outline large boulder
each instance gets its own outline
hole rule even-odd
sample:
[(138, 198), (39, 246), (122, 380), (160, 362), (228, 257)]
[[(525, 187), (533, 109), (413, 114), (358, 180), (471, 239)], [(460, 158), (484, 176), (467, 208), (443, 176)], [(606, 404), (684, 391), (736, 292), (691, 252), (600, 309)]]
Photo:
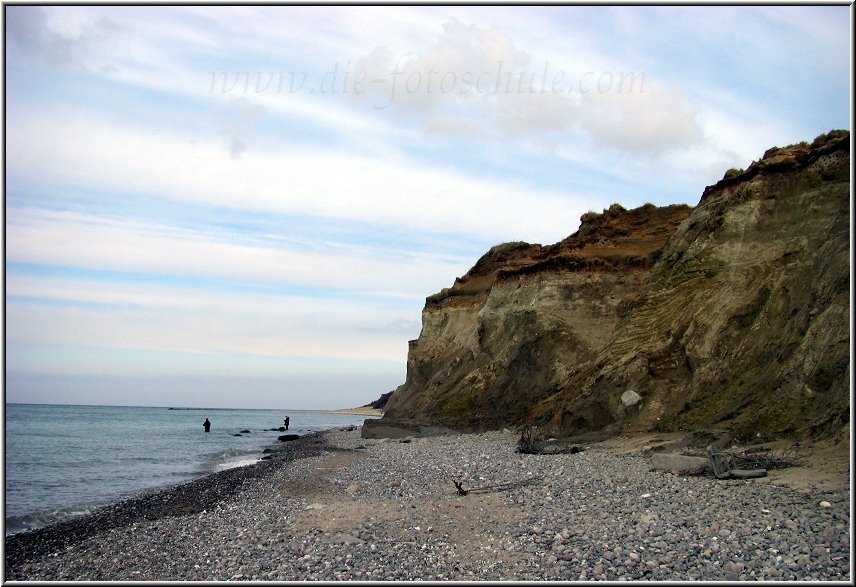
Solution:
[(654, 453), (651, 457), (651, 464), (654, 469), (670, 471), (676, 474), (682, 475), (695, 474), (701, 473), (710, 467), (710, 462), (708, 458), (684, 455), (675, 453)]

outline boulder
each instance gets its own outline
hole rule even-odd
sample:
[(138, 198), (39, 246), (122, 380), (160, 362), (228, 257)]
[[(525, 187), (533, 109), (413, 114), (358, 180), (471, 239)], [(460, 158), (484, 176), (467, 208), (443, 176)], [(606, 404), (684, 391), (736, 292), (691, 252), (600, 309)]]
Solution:
[(300, 436), (296, 434), (285, 434), (287, 435), (282, 435), (278, 436), (278, 440), (284, 442), (297, 440)]
[(631, 389), (628, 389), (622, 394), (621, 399), (621, 403), (626, 407), (630, 407), (638, 403), (642, 398), (637, 392)]
[(710, 462), (708, 458), (684, 455), (675, 453), (654, 453), (651, 458), (652, 467), (661, 470), (671, 471), (676, 474), (684, 475), (701, 473), (710, 466)]

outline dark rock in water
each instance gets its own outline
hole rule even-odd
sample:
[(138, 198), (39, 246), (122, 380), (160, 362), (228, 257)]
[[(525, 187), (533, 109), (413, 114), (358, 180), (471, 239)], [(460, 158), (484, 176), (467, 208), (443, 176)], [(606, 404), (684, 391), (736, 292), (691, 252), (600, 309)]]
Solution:
[(252, 432), (249, 430), (242, 430), (241, 433), (243, 434), (247, 434)]
[(268, 455), (267, 456), (263, 456), (262, 455), (261, 460), (268, 460), (272, 459), (272, 455)]
[(234, 434), (233, 435), (233, 436), (237, 436), (238, 437), (242, 436), (242, 434), (238, 433)]
[(268, 454), (276, 452), (273, 449), (267, 448), (262, 451), (262, 454)]
[(285, 434), (287, 435), (282, 435), (278, 436), (278, 440), (283, 442), (297, 440), (300, 436), (296, 434)]
[(281, 431), (285, 431), (287, 429), (283, 426), (281, 426), (275, 430)]

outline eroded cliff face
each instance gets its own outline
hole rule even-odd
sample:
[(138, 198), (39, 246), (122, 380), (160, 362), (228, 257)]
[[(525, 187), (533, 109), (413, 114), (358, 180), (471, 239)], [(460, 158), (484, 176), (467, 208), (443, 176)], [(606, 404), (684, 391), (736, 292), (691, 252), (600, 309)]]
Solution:
[[(615, 204), (602, 214), (586, 213), (578, 232), (552, 246), (511, 243), (494, 247), (451, 287), (427, 298), (420, 338), (410, 343), (407, 380), (389, 399), (383, 421), (440, 425), (469, 430), (530, 423), (546, 426), (558, 435), (599, 430), (728, 429), (738, 436), (836, 432), (847, 424), (849, 407), (849, 132), (835, 131), (813, 142), (770, 151), (746, 170), (730, 170), (722, 181), (707, 188), (697, 206), (644, 207), (628, 211)], [(370, 435), (380, 429), (376, 423), (363, 429)]]

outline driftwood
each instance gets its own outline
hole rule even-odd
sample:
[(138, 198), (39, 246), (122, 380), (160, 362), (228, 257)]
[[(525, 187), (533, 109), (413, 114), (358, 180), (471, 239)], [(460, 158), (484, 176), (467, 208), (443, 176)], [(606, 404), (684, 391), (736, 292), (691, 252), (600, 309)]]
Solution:
[(504, 491), (539, 483), (544, 479), (541, 477), (532, 477), (522, 480), (502, 483), (495, 485), (479, 487), (468, 489), (463, 489), (463, 480), (459, 481), (454, 479), (452, 480), (459, 495), (465, 496), (471, 493), (484, 493)]
[(794, 446), (790, 448), (778, 451), (769, 448), (759, 447), (745, 451), (741, 454), (732, 454), (736, 464), (743, 468), (762, 468), (770, 470), (793, 467), (798, 465), (798, 447)]
[(578, 444), (569, 444), (568, 442), (556, 441), (545, 441), (535, 435), (532, 427), (526, 426), (521, 431), (521, 436), (517, 443), (517, 452), (524, 454), (539, 454), (543, 455), (552, 454), (575, 454), (584, 450), (582, 446)]
[(524, 454), (542, 454), (543, 446), (543, 442), (536, 437), (531, 427), (527, 426), (521, 430), (521, 436), (517, 444), (517, 452)]
[(715, 476), (719, 479), (740, 478), (753, 478), (764, 477), (768, 474), (766, 469), (743, 469), (737, 468), (735, 456), (731, 453), (720, 451), (712, 445), (707, 447), (707, 452), (710, 459)]

